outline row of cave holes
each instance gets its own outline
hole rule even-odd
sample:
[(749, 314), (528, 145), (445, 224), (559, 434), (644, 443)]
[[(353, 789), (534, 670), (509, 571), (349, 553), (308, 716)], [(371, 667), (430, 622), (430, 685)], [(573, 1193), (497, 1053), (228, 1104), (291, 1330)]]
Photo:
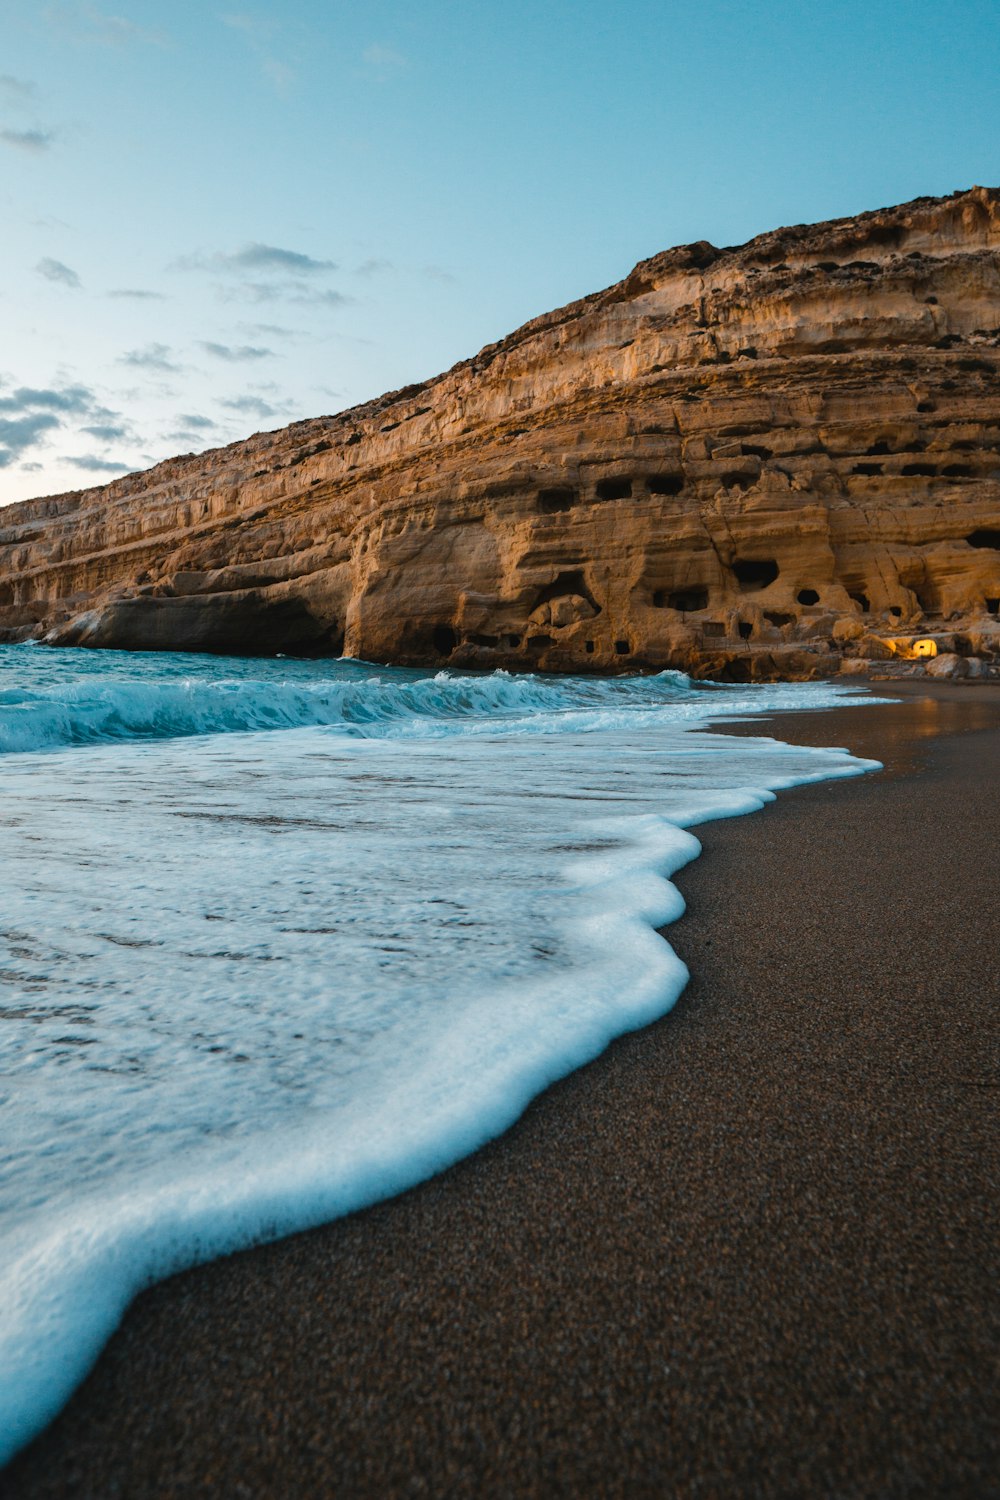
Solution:
[[(538, 492), (538, 508), (541, 514), (554, 514), (569, 511), (581, 502), (579, 491), (572, 486), (545, 488)], [(597, 482), (595, 493), (598, 500), (609, 501), (633, 498), (633, 483), (632, 478), (617, 476), (603, 479)], [(664, 496), (675, 496), (680, 494), (684, 485), (683, 474), (658, 474), (649, 476), (645, 480), (647, 492), (651, 495)]]
[[(709, 607), (709, 591), (703, 585), (672, 591), (660, 589), (653, 591), (652, 602), (656, 608), (668, 608), (681, 612), (699, 612)], [(739, 560), (733, 563), (732, 570), (738, 582), (745, 588), (759, 590), (767, 587), (777, 579), (780, 569), (775, 559)], [(566, 592), (580, 593), (599, 610), (580, 573), (564, 573), (538, 595), (539, 603)], [(492, 648), (500, 646), (513, 650), (521, 646), (521, 635), (509, 633), (501, 636), (478, 634), (469, 637), (469, 644)], [(458, 636), (452, 627), (441, 625), (434, 628), (432, 639), (433, 648), (441, 656), (449, 656), (458, 644)], [(1000, 551), (1000, 529), (982, 528), (969, 534), (965, 539), (971, 547)], [(805, 608), (820, 604), (820, 593), (811, 587), (802, 587), (796, 594), (797, 602)], [(764, 618), (778, 627), (791, 623), (795, 617), (791, 614), (775, 611), (764, 611)], [(532, 649), (543, 649), (554, 644), (554, 638), (545, 635), (527, 637), (526, 646)], [(848, 594), (864, 613), (869, 613), (871, 606), (868, 596), (859, 591)], [(614, 643), (616, 654), (630, 654), (629, 642), (620, 640)], [(726, 628), (720, 623), (714, 631), (710, 621), (703, 628), (706, 635), (723, 634)], [(742, 638), (748, 639), (753, 627), (747, 622), (740, 622), (739, 631)], [(1000, 608), (1000, 600), (989, 598), (985, 602), (988, 610), (995, 614)], [(890, 606), (888, 613), (898, 619), (903, 610), (898, 606)], [(584, 645), (588, 655), (594, 651), (594, 643), (588, 640)]]
[[(517, 650), (522, 644), (521, 635), (509, 633), (500, 636), (485, 634), (471, 634), (465, 644), (489, 648), (503, 647), (510, 650)], [(450, 656), (458, 644), (458, 635), (451, 627), (442, 625), (435, 628), (432, 634), (432, 646), (439, 656)], [(525, 647), (530, 650), (541, 650), (555, 644), (554, 637), (542, 634), (527, 637)], [(616, 640), (613, 647), (617, 655), (628, 655), (631, 651), (631, 644), (626, 640)], [(584, 642), (586, 654), (593, 654), (596, 645), (591, 639)]]

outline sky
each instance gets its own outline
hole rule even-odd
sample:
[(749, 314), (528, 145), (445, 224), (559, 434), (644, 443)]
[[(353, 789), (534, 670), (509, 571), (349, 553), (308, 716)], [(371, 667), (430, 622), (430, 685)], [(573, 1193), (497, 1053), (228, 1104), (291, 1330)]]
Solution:
[(1000, 0), (575, 0), (369, 0), (362, 5), (334, 0), (1, 0), (0, 38), (0, 502), (87, 487), (176, 454), (203, 450), (302, 418), (332, 413), (445, 369), (534, 316), (621, 279), (639, 259), (693, 239), (733, 245), (779, 225), (820, 220), (977, 184), (1000, 185)]

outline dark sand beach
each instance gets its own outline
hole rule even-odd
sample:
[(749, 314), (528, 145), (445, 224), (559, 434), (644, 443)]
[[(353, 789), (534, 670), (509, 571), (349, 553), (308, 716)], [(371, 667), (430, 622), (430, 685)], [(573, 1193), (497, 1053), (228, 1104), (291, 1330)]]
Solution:
[(886, 762), (886, 773), (785, 792), (761, 814), (697, 829), (705, 854), (678, 877), (690, 910), (667, 934), (694, 976), (673, 1013), (546, 1092), (504, 1138), (431, 1182), (349, 1220), (183, 1274), (143, 1295), (65, 1412), (6, 1472), (3, 1494), (27, 1497), (604, 1496), (984, 1496), (998, 1493), (997, 1015), (1000, 992), (1000, 689), (892, 683), (893, 706), (799, 715), (743, 726), (803, 743), (839, 744)]

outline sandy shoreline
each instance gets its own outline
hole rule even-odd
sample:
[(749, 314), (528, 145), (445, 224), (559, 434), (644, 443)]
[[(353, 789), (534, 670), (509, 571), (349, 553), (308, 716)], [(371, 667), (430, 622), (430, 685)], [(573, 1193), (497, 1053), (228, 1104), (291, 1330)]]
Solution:
[(764, 813), (697, 829), (706, 853), (678, 876), (690, 913), (666, 933), (694, 975), (674, 1013), (545, 1093), (502, 1140), (403, 1197), (331, 1226), (179, 1276), (142, 1297), (65, 1413), (6, 1471), (0, 1490), (8, 1496), (625, 1495), (987, 1495), (997, 1472), (997, 1170), (995, 1009), (1000, 991), (1000, 906), (996, 891), (1000, 692), (987, 687), (884, 683), (898, 706), (779, 717), (728, 728), (806, 743), (839, 744), (887, 762), (887, 774), (784, 792)]

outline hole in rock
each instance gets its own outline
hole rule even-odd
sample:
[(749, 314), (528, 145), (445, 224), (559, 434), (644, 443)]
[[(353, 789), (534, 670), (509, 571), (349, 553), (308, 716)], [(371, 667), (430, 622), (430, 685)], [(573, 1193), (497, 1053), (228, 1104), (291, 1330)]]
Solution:
[(432, 635), (432, 643), (436, 652), (441, 655), (451, 655), (457, 643), (457, 637), (455, 631), (449, 626), (440, 625), (434, 628)]
[(743, 491), (747, 490), (757, 482), (758, 474), (750, 472), (731, 472), (722, 476), (722, 484), (728, 488), (738, 488)]
[(585, 643), (585, 652), (588, 654), (593, 654), (595, 648), (593, 640), (587, 640)]
[(971, 547), (1000, 550), (1000, 530), (990, 529), (978, 529), (967, 536), (966, 540)]
[(954, 478), (972, 478), (974, 471), (971, 465), (964, 464), (951, 464), (944, 467), (941, 472), (945, 477)]
[(901, 466), (901, 474), (908, 477), (931, 477), (936, 475), (937, 469), (935, 465), (924, 463), (912, 463)]
[(809, 588), (803, 588), (797, 592), (797, 602), (805, 606), (813, 606), (818, 604), (820, 596), (816, 590)]
[(1000, 610), (1000, 598), (989, 597), (985, 599), (986, 610), (996, 615)]
[(702, 627), (702, 633), (705, 638), (721, 638), (726, 636), (726, 625), (722, 622), (705, 622)]
[(901, 618), (902, 614), (902, 608), (899, 606), (890, 606), (888, 611), (890, 615), (897, 619)]
[(872, 476), (881, 475), (883, 471), (883, 465), (876, 463), (857, 463), (853, 469), (853, 473), (859, 475)]
[(748, 559), (733, 561), (732, 570), (741, 586), (747, 589), (759, 589), (767, 587), (776, 580), (779, 574), (778, 563), (772, 559)]
[(675, 496), (681, 493), (684, 483), (683, 474), (657, 474), (648, 477), (647, 484), (649, 493), (654, 495)]
[(601, 613), (601, 608), (593, 597), (584, 579), (582, 571), (574, 570), (559, 573), (554, 581), (539, 590), (534, 602), (533, 609), (560, 597), (576, 595), (584, 598), (597, 613)]
[(867, 613), (870, 609), (870, 602), (867, 596), (861, 592), (851, 592), (849, 596), (851, 600), (858, 604), (863, 612)]
[(741, 620), (738, 624), (738, 631), (739, 635), (742, 640), (748, 640), (751, 636), (753, 627), (751, 622)]
[(632, 494), (632, 480), (627, 477), (616, 476), (603, 479), (598, 482), (596, 488), (597, 498), (601, 500), (613, 500), (630, 498)]
[(773, 450), (763, 445), (755, 445), (743, 443), (743, 451), (745, 455), (759, 458), (763, 461), (770, 460), (773, 456)]
[(937, 408), (935, 402), (930, 400), (924, 400), (917, 403), (916, 409), (918, 413), (927, 413), (935, 411)]
[(526, 644), (529, 649), (536, 650), (540, 650), (553, 645), (555, 640), (550, 636), (542, 634), (528, 637)]
[(789, 613), (776, 611), (765, 611), (764, 617), (769, 623), (778, 628), (782, 628), (794, 621), (795, 616)]
[(477, 646), (491, 648), (498, 646), (498, 637), (494, 635), (484, 634), (474, 634), (469, 637), (470, 642)]
[(708, 590), (703, 587), (693, 587), (674, 591), (660, 590), (653, 591), (653, 606), (660, 608), (664, 607), (683, 612), (704, 610), (708, 603)]
[(924, 301), (926, 305), (938, 305), (938, 298), (932, 295), (925, 298)]
[(621, 655), (631, 654), (631, 647), (627, 640), (615, 640), (614, 647), (616, 654)]
[(521, 637), (517, 634), (508, 634), (503, 637), (503, 645), (509, 649), (517, 649), (521, 643)]
[(891, 451), (888, 441), (883, 440), (879, 440), (869, 446), (867, 450), (868, 456), (883, 455), (888, 455)]
[(577, 496), (575, 489), (568, 487), (557, 487), (540, 490), (538, 496), (538, 509), (543, 514), (554, 514), (568, 511), (576, 504)]

